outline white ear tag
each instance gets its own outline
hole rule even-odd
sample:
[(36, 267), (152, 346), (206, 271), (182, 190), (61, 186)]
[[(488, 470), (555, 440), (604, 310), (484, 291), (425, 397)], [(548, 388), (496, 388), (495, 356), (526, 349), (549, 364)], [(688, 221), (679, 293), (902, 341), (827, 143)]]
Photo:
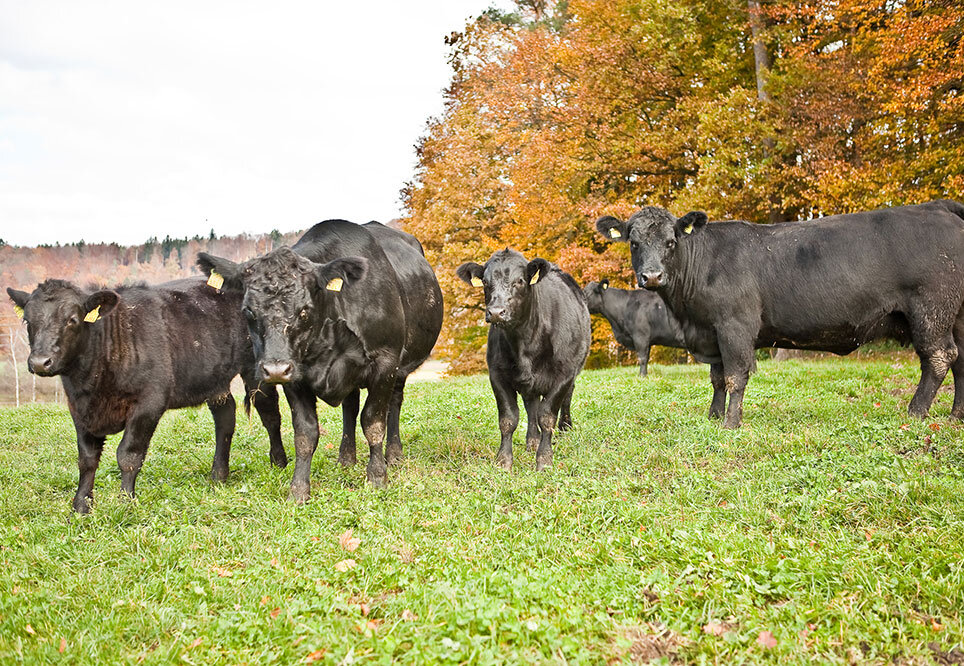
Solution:
[(326, 286), (327, 290), (338, 292), (340, 292), (342, 288), (343, 284), (343, 278), (337, 277), (329, 281)]
[(224, 278), (217, 272), (212, 270), (207, 281), (207, 284), (217, 290), (220, 290), (224, 283)]
[(476, 276), (472, 276), (470, 281), (472, 285), (473, 286), (478, 287), (482, 287), (483, 283), (482, 279)]
[(14, 311), (17, 316), (19, 319), (23, 319), (24, 315), (24, 311), (23, 308), (18, 305), (14, 305)]
[(692, 233), (694, 227), (693, 224), (689, 224), (683, 228), (683, 233), (688, 235)]
[(540, 276), (540, 272), (536, 270), (536, 272), (530, 280), (529, 283), (531, 285), (537, 284), (535, 283), (538, 282)]
[(100, 318), (99, 314), (99, 310), (100, 306), (99, 305), (92, 310), (88, 312), (84, 319), (85, 322), (90, 323), (94, 323)]
[(619, 230), (615, 228), (611, 228), (610, 230), (610, 234), (611, 238), (620, 238), (621, 234)]

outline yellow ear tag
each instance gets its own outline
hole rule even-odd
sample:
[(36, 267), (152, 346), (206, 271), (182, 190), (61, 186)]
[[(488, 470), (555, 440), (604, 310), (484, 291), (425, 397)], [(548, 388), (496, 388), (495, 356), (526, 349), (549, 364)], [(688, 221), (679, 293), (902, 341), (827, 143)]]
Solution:
[(603, 290), (604, 290), (608, 289), (609, 285), (607, 284), (603, 284), (605, 285), (602, 285)]
[(23, 319), (24, 315), (24, 309), (18, 305), (14, 305), (14, 311), (18, 318)]
[(85, 322), (90, 323), (96, 322), (99, 318), (99, 310), (100, 306), (99, 305), (89, 312), (87, 314), (84, 319)]
[(480, 277), (474, 276), (470, 279), (472, 286), (478, 287), (482, 287), (483, 286), (483, 282)]
[(331, 291), (340, 292), (342, 288), (343, 284), (343, 278), (337, 277), (329, 281), (326, 288)]
[(610, 230), (610, 234), (611, 238), (620, 238), (621, 234), (619, 230), (615, 228), (611, 228)]
[(536, 284), (536, 283), (539, 279), (540, 275), (540, 271), (537, 271), (530, 280), (529, 284), (532, 285)]
[(693, 224), (689, 224), (683, 228), (683, 233), (688, 235), (692, 233), (693, 229)]
[(212, 270), (207, 281), (207, 284), (217, 290), (220, 290), (224, 283), (224, 279), (222, 275)]

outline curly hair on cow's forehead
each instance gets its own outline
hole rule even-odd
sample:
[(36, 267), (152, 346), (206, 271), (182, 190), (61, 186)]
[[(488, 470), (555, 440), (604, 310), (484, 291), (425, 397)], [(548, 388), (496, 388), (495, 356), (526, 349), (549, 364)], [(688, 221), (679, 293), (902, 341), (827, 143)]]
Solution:
[(310, 263), (287, 247), (282, 247), (263, 256), (247, 261), (244, 267), (244, 281), (246, 286), (260, 291), (278, 294), (295, 290), (303, 286), (301, 282), (292, 278), (296, 275), (302, 276), (312, 274)]

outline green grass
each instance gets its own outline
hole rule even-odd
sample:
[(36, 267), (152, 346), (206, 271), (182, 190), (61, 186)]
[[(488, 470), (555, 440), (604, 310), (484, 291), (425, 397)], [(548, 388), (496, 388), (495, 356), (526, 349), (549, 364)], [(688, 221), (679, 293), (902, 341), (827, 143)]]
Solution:
[[(360, 446), (358, 467), (345, 471), (335, 463), (341, 411), (320, 406), (323, 432), (312, 470), (312, 501), (299, 508), (285, 500), (291, 471), (271, 468), (261, 425), (239, 420), (228, 484), (214, 487), (207, 479), (213, 452), (211, 417), (206, 409), (186, 409), (165, 415), (138, 480), (138, 500), (121, 499), (111, 437), (98, 473), (93, 514), (77, 518), (69, 509), (77, 478), (73, 429), (66, 409), (43, 405), (0, 411), (0, 663), (291, 663), (611, 663), (656, 660), (683, 663), (923, 663), (957, 658), (964, 635), (964, 457), (960, 424), (947, 420), (952, 396), (946, 385), (926, 422), (911, 421), (904, 412), (918, 374), (916, 362), (905, 356), (884, 361), (762, 362), (747, 391), (744, 428), (732, 433), (705, 419), (710, 393), (706, 366), (653, 366), (649, 378), (638, 380), (635, 368), (584, 372), (572, 401), (576, 430), (557, 438), (554, 470), (538, 475), (517, 431), (515, 468), (509, 475), (492, 465), (498, 440), (494, 401), (484, 376), (410, 386), (402, 416), (407, 458), (390, 472), (388, 490), (375, 491), (364, 484), (367, 447)], [(349, 554), (337, 540), (350, 527), (361, 546)], [(334, 566), (348, 557), (358, 565), (344, 572)], [(290, 454), (290, 420), (283, 434)]]

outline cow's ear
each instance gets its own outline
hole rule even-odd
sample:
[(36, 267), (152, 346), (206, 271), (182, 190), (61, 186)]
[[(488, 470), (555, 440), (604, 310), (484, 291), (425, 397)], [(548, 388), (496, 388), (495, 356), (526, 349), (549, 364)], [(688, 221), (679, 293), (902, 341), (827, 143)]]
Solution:
[(605, 290), (609, 288), (609, 282), (608, 278), (605, 278), (601, 280), (599, 284), (601, 289)]
[(613, 216), (605, 216), (598, 219), (595, 224), (599, 233), (610, 241), (619, 242), (627, 242), (628, 238), (628, 225)]
[(226, 259), (214, 256), (204, 252), (198, 252), (196, 263), (204, 275), (209, 276), (208, 284), (216, 289), (232, 288), (237, 289), (243, 289), (241, 265)]
[(694, 211), (687, 214), (677, 220), (675, 224), (675, 234), (677, 238), (684, 236), (690, 235), (702, 229), (708, 221), (706, 213)]
[(458, 277), (468, 284), (477, 287), (483, 286), (483, 282), (482, 278), (484, 273), (484, 267), (474, 262), (465, 262), (456, 269), (456, 273)]
[(526, 268), (526, 280), (530, 285), (534, 285), (547, 276), (551, 268), (549, 262), (541, 258), (536, 258), (529, 262)]
[(86, 323), (92, 323), (106, 316), (115, 308), (121, 298), (117, 292), (110, 290), (102, 290), (94, 293), (87, 297), (83, 306), (86, 314), (84, 320)]
[(17, 290), (11, 288), (7, 288), (7, 293), (11, 300), (13, 301), (14, 305), (22, 311), (30, 297), (30, 294), (26, 292)]
[(316, 266), (315, 273), (318, 286), (328, 291), (340, 292), (345, 285), (350, 285), (361, 279), (367, 274), (368, 266), (368, 260), (362, 257), (344, 257)]

